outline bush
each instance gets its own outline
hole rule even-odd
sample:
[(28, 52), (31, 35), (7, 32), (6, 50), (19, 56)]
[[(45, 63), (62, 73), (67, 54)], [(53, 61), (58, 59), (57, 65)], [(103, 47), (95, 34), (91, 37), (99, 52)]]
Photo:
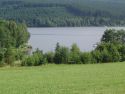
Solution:
[(100, 51), (99, 50), (95, 50), (91, 52), (93, 58), (92, 59), (93, 63), (101, 63), (102, 61), (102, 56)]
[(125, 61), (125, 45), (123, 45), (119, 50), (121, 57), (121, 61)]
[(35, 62), (34, 59), (35, 58), (33, 58), (29, 56), (29, 57), (24, 60), (26, 61), (23, 61), (23, 65), (28, 66), (33, 66)]
[(22, 66), (36, 66), (44, 64), (44, 59), (42, 51), (41, 52), (38, 48), (35, 52), (34, 51), (32, 55), (27, 57), (22, 60)]
[(4, 57), (5, 51), (2, 49), (0, 49), (0, 65), (3, 65), (4, 61)]
[(48, 64), (47, 58), (44, 58), (43, 60), (43, 64)]
[(50, 63), (54, 63), (54, 53), (52, 52), (47, 52), (47, 54), (46, 52), (44, 56), (46, 57), (46, 58), (49, 64)]
[(8, 48), (4, 55), (5, 63), (11, 65), (15, 60), (15, 54), (12, 48)]
[(119, 50), (120, 45), (118, 44), (111, 43), (107, 42), (108, 43), (102, 43), (98, 44), (98, 45), (93, 54), (96, 60), (103, 63), (104, 61), (104, 63), (109, 62), (117, 62), (121, 60), (121, 58)]
[(117, 48), (114, 44), (110, 44), (112, 45), (109, 45), (109, 51), (112, 56), (112, 62), (117, 62), (121, 60), (121, 57), (119, 52)]
[(92, 63), (93, 61), (92, 60), (92, 56), (90, 52), (83, 52), (85, 53), (81, 53), (80, 58), (81, 58), (81, 62), (84, 64)]
[(112, 56), (107, 49), (104, 49), (101, 53), (102, 59), (102, 63), (107, 63), (112, 61)]

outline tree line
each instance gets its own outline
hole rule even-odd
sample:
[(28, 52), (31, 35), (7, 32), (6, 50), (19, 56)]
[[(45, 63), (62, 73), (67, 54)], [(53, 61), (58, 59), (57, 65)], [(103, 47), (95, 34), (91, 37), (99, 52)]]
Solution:
[[(32, 0), (28, 0), (31, 2), (27, 2), (23, 0), (16, 1), (14, 0), (9, 0), (4, 1), (0, 1), (0, 18), (3, 19), (9, 20), (13, 20), (19, 23), (25, 23), (30, 27), (52, 27), (75, 26), (124, 26), (125, 24), (125, 19), (124, 8), (125, 8), (122, 4), (116, 3), (106, 4), (102, 2), (103, 3), (100, 3), (95, 0), (95, 2), (83, 0), (80, 0), (78, 1), (82, 3), (80, 4), (78, 3), (73, 0), (69, 3), (68, 1), (61, 2), (63, 1), (58, 2), (58, 0), (51, 1), (47, 1), (43, 2), (43, 1), (36, 2), (32, 2)], [(100, 5), (100, 6), (95, 5), (97, 4)], [(103, 7), (100, 7), (101, 5)], [(105, 7), (106, 5), (107, 7), (107, 8)], [(120, 6), (120, 10), (119, 8)]]
[(125, 61), (125, 30), (120, 30), (110, 29), (105, 31), (104, 34), (101, 39), (100, 43), (98, 43), (94, 50), (93, 50), (89, 52), (82, 52), (77, 45), (78, 44), (73, 44), (70, 48), (63, 46), (58, 43), (57, 44), (54, 52), (49, 52), (43, 53), (43, 51), (38, 49), (30, 54), (30, 52), (32, 48), (31, 46), (27, 45), (28, 39), (30, 38), (30, 34), (28, 33), (26, 25), (22, 23), (23, 24), (18, 24), (12, 21), (5, 21), (1, 20), (0, 23), (0, 64), (1, 66), (8, 65), (15, 65), (15, 61), (20, 61), (19, 64), (19, 65), (26, 66), (37, 66), (45, 64), (87, 64), (105, 63), (114, 62), (121, 62)]
[(93, 64), (100, 63), (121, 62), (125, 61), (125, 30), (120, 30), (108, 29), (110, 30), (106, 30), (100, 42), (101, 43), (98, 43), (96, 48), (92, 51), (88, 52), (84, 52), (80, 51), (79, 47), (75, 44), (72, 45), (71, 49), (68, 48), (64, 46), (61, 46), (58, 42), (57, 44), (54, 52), (50, 52), (44, 53), (40, 50), (38, 49), (30, 56), (29, 56), (22, 61), (22, 65), (25, 66), (37, 66), (39, 65), (52, 63), (59, 64)]

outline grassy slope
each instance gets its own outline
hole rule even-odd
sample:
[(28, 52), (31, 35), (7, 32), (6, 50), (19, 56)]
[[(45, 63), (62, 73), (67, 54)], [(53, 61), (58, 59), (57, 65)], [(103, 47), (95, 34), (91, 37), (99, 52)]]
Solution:
[(49, 65), (41, 67), (33, 67), (29, 68), (25, 67), (19, 68), (1, 68), (0, 71), (0, 94), (125, 94), (125, 63), (114, 63), (110, 64), (105, 64), (85, 65)]

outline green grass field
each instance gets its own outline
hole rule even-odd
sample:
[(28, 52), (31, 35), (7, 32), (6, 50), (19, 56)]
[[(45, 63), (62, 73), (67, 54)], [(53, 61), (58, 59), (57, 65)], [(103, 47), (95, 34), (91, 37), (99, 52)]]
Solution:
[(0, 68), (0, 94), (125, 94), (125, 63), (109, 63), (111, 64), (107, 64), (79, 65), (46, 65), (38, 67), (11, 67), (13, 68), (8, 67), (4, 68)]

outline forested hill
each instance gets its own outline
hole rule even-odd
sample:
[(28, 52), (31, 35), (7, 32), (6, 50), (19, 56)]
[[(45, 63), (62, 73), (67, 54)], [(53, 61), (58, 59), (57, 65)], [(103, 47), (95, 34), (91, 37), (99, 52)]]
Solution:
[(0, 17), (1, 19), (14, 20), (18, 22), (25, 22), (28, 26), (37, 27), (43, 27), (62, 26), (125, 26), (125, 0), (0, 0)]

